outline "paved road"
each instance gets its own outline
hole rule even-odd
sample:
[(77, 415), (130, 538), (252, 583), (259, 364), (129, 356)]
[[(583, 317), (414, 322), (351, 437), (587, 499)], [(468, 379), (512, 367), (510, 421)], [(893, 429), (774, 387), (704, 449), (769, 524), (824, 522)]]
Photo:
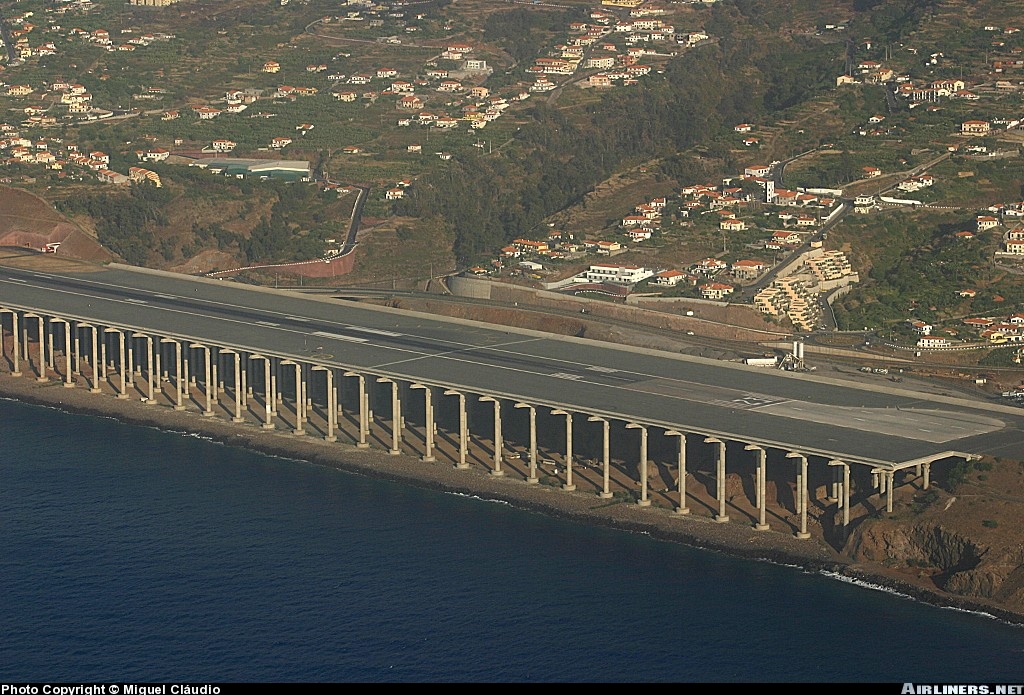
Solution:
[(792, 374), (665, 353), (624, 348), (594, 342), (347, 303), (217, 281), (113, 267), (86, 272), (53, 274), (0, 266), (0, 304), (37, 309), (107, 325), (131, 327), (161, 335), (185, 337), (378, 374), (463, 389), (472, 394), (487, 393), (547, 406), (566, 406), (588, 413), (825, 456), (873, 464), (895, 463), (949, 451), (1014, 455), (1024, 451), (1024, 413), (1006, 406), (938, 397), (887, 387), (860, 387), (811, 375)]

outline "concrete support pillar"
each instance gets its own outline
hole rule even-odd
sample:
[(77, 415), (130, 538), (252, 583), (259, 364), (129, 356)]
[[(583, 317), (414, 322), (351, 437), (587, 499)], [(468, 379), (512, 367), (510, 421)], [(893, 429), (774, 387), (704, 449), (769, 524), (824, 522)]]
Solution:
[(714, 520), (719, 523), (724, 523), (730, 521), (726, 511), (726, 492), (725, 488), (726, 476), (726, 447), (725, 442), (714, 437), (706, 437), (704, 442), (714, 444), (716, 448), (716, 496), (719, 508)]
[(924, 490), (928, 490), (930, 486), (930, 470), (931, 462), (923, 463), (922, 480), (922, 487)]
[(51, 318), (49, 322), (49, 330), (46, 331), (47, 347), (47, 358), (46, 363), (48, 368), (56, 373), (54, 345), (54, 334), (55, 328), (54, 324), (60, 322), (60, 319)]
[(424, 393), (425, 423), (425, 450), (421, 460), (425, 462), (432, 462), (436, 460), (433, 452), (435, 435), (434, 412), (432, 401), (432, 388), (428, 385), (417, 383), (412, 383), (409, 388), (416, 389), (422, 389)]
[(399, 395), (399, 385), (397, 381), (384, 377), (379, 377), (378, 383), (390, 384), (391, 388), (391, 419), (392, 443), (389, 452), (390, 455), (399, 455), (401, 452), (401, 432), (402, 428), (401, 409)]
[(755, 489), (756, 503), (758, 511), (758, 520), (754, 525), (754, 529), (760, 531), (766, 531), (770, 529), (769, 525), (766, 521), (766, 452), (764, 448), (755, 444), (746, 445), (744, 450), (754, 451), (757, 462)]
[(205, 406), (202, 415), (205, 417), (209, 417), (215, 414), (212, 407), (213, 403), (212, 396), (213, 383), (212, 370), (212, 352), (210, 347), (199, 343), (193, 343), (189, 345), (191, 349), (201, 349), (203, 353), (204, 381), (204, 394)]
[(292, 433), (296, 435), (304, 435), (303, 420), (303, 387), (302, 368), (301, 364), (290, 360), (284, 360), (280, 363), (282, 367), (290, 366), (294, 367), (295, 424)]
[(100, 358), (99, 362), (100, 376), (105, 382), (107, 379), (107, 345), (106, 334), (111, 329), (105, 329), (101, 331), (100, 348)]
[(573, 491), (577, 488), (573, 482), (573, 416), (571, 412), (563, 410), (557, 409), (552, 411), (552, 415), (564, 415), (566, 419), (566, 452), (565, 456), (566, 470), (566, 482), (562, 485), (562, 489), (568, 491)]
[(126, 346), (126, 386), (130, 388), (134, 388), (134, 334), (130, 334), (125, 338)]
[(640, 433), (639, 473), (641, 490), (640, 498), (637, 502), (638, 506), (644, 507), (652, 505), (649, 496), (648, 450), (648, 430), (646, 426), (636, 423), (630, 423), (626, 424), (626, 429), (638, 429)]
[(679, 441), (677, 457), (677, 480), (679, 500), (679, 504), (675, 509), (675, 513), (679, 515), (688, 515), (690, 511), (687, 505), (686, 479), (687, 475), (686, 464), (686, 434), (675, 430), (666, 430), (666, 436), (678, 437)]
[(338, 410), (337, 403), (337, 391), (334, 385), (334, 374), (332, 368), (319, 365), (313, 365), (312, 371), (324, 371), (326, 380), (326, 410), (327, 432), (324, 439), (329, 442), (333, 442), (337, 441), (336, 435)]
[(248, 407), (248, 399), (249, 389), (248, 382), (249, 359), (247, 355), (245, 359), (244, 369), (241, 370), (241, 381), (235, 385), (238, 392), (238, 396), (240, 400), (242, 409), (247, 411)]
[(184, 410), (183, 396), (184, 390), (183, 367), (183, 360), (182, 347), (180, 341), (174, 339), (162, 338), (160, 344), (169, 343), (175, 345), (175, 393), (173, 409), (177, 411)]
[(145, 338), (146, 342), (146, 369), (147, 395), (143, 402), (150, 404), (156, 404), (156, 399), (155, 394), (157, 385), (159, 382), (159, 365), (157, 365), (157, 371), (154, 373), (154, 341), (151, 336), (142, 334), (136, 334), (136, 337)]
[(46, 371), (46, 359), (45, 320), (43, 316), (39, 315), (36, 317), (38, 321), (38, 372), (37, 381), (41, 382), (45, 382), (49, 380)]
[(73, 329), (73, 341), (74, 363), (74, 367), (73, 371), (80, 376), (84, 376), (81, 372), (81, 348), (79, 330), (78, 324), (76, 322)]
[(891, 470), (884, 472), (884, 474), (887, 480), (887, 485), (886, 508), (887, 513), (893, 513), (894, 495), (894, 480), (895, 472)]
[(365, 448), (369, 447), (368, 436), (369, 431), (368, 420), (368, 408), (367, 395), (365, 385), (365, 377), (360, 373), (348, 371), (343, 374), (347, 377), (353, 377), (358, 379), (358, 391), (359, 413), (358, 435), (357, 448)]
[(232, 422), (239, 423), (245, 421), (242, 412), (242, 398), (243, 391), (240, 387), (241, 381), (241, 356), (238, 352), (228, 349), (223, 349), (220, 354), (227, 354), (233, 356), (233, 380), (232, 385), (234, 393), (234, 414), (232, 417)]
[(90, 354), (90, 360), (92, 368), (92, 378), (91, 382), (90, 393), (100, 393), (101, 389), (99, 385), (99, 369), (100, 355), (98, 351), (98, 337), (99, 331), (98, 327), (86, 324), (81, 325), (91, 329), (92, 336), (92, 350)]
[(261, 426), (264, 429), (274, 429), (275, 425), (273, 421), (274, 412), (273, 407), (273, 396), (271, 376), (271, 357), (254, 354), (250, 356), (250, 360), (264, 360), (264, 382), (263, 380), (264, 392), (265, 419)]
[(153, 367), (154, 371), (151, 374), (150, 379), (154, 384), (155, 391), (163, 395), (162, 349), (163, 341), (158, 339), (154, 341), (153, 350), (154, 363)]
[(841, 474), (842, 479), (839, 485), (838, 506), (841, 513), (841, 525), (845, 532), (849, 528), (850, 510), (850, 472), (849, 465), (843, 461), (837, 459), (829, 461), (829, 465), (834, 467), (841, 468), (841, 472), (837, 470), (837, 474)]
[(514, 408), (528, 409), (530, 438), (529, 451), (529, 473), (526, 482), (530, 484), (536, 484), (540, 481), (537, 475), (537, 444), (536, 421), (536, 408), (530, 404), (521, 402), (515, 404)]
[(107, 332), (116, 332), (118, 336), (118, 347), (119, 351), (118, 356), (119, 361), (118, 365), (120, 386), (119, 391), (116, 397), (119, 399), (128, 399), (127, 386), (126, 343), (124, 332), (119, 329), (114, 329), (108, 328)]
[(807, 480), (807, 457), (798, 452), (788, 452), (785, 457), (798, 459), (798, 464), (796, 480), (796, 490), (797, 510), (800, 520), (799, 525), (799, 529), (794, 536), (799, 539), (809, 539), (810, 535), (807, 530), (808, 491)]
[(602, 449), (603, 453), (602, 460), (602, 477), (603, 481), (602, 490), (598, 493), (598, 497), (604, 499), (608, 499), (613, 496), (610, 490), (610, 424), (607, 419), (597, 416), (591, 416), (587, 418), (589, 422), (598, 422), (602, 423)]
[(13, 362), (11, 375), (17, 377), (21, 376), (20, 365), (20, 337), (18, 317), (17, 311), (12, 311), (13, 331), (12, 329), (13, 345)]
[(494, 466), (490, 474), (496, 477), (504, 476), (505, 472), (501, 469), (503, 444), (501, 414), (501, 404), (500, 399), (488, 396), (484, 396), (479, 399), (483, 402), (493, 402), (494, 431), (494, 452), (493, 454)]
[(56, 361), (53, 349), (53, 338), (56, 324), (62, 324), (63, 339), (64, 345), (63, 350), (65, 359), (64, 370), (64, 376), (63, 386), (66, 388), (74, 388), (73, 375), (73, 360), (71, 348), (72, 342), (71, 333), (72, 327), (70, 322), (61, 318), (51, 318), (49, 335), (50, 345), (50, 357), (51, 367), (56, 372)]
[(467, 416), (465, 402), (465, 394), (461, 392), (453, 390), (445, 390), (444, 395), (458, 396), (459, 408), (459, 460), (455, 468), (464, 469), (469, 468), (467, 457), (468, 437), (469, 437)]

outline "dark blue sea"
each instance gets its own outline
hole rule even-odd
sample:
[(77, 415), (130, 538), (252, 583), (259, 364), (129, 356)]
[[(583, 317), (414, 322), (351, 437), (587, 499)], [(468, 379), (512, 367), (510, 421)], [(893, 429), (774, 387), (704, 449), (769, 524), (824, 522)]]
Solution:
[(1021, 682), (1024, 678), (1024, 630), (985, 616), (943, 609), (799, 569), (731, 558), (632, 534), (556, 520), (498, 503), (416, 489), (289, 460), (271, 458), (188, 436), (0, 400), (0, 681), (157, 681), (594, 682)]

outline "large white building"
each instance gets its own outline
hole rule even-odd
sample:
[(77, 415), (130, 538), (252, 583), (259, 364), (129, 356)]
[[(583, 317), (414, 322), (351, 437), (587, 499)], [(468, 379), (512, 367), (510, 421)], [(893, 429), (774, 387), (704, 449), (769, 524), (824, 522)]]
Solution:
[(583, 275), (585, 281), (599, 283), (604, 282), (617, 284), (632, 285), (654, 275), (654, 271), (643, 267), (630, 265), (624, 266), (609, 264), (594, 264)]

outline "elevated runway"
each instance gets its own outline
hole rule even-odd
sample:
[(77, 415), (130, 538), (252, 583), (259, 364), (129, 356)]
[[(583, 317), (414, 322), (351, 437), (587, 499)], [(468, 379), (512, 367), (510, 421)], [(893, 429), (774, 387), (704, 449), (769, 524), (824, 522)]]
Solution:
[(46, 272), (0, 266), (0, 304), (108, 325), (185, 338), (364, 372), (619, 419), (860, 463), (888, 466), (945, 453), (1020, 456), (1024, 449), (1024, 412), (1007, 406), (947, 397), (931, 397), (895, 387), (866, 387), (811, 375), (785, 373), (654, 351), (348, 303), (306, 295), (117, 266), (82, 272)]

